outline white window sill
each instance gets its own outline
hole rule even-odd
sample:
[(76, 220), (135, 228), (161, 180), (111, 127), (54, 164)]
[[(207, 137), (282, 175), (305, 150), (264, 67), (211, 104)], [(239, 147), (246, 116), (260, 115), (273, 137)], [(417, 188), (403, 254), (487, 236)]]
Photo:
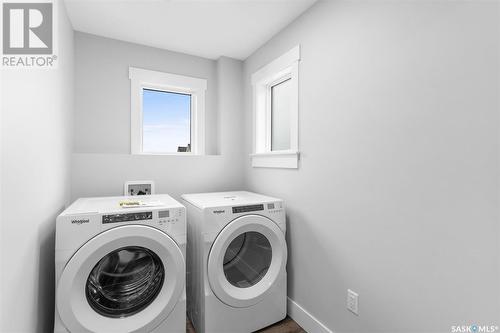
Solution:
[(252, 162), (252, 167), (277, 168), (285, 168), (296, 169), (298, 168), (299, 152), (289, 151), (276, 151), (278, 152), (258, 153), (252, 154), (250, 155)]
[(190, 152), (175, 152), (169, 153), (153, 152), (149, 153), (145, 152), (141, 152), (137, 153), (133, 153), (130, 155), (137, 155), (156, 156), (205, 156), (205, 154), (197, 154)]

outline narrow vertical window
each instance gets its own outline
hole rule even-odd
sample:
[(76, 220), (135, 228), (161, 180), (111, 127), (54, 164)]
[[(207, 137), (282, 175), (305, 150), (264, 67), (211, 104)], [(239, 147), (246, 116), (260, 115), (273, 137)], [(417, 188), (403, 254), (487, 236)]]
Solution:
[(299, 156), (298, 123), (299, 119), (298, 115), (299, 107), (298, 99), (299, 85), (298, 78), (300, 55), (300, 46), (297, 46), (252, 74), (254, 116), (253, 129), (253, 151), (251, 155), (252, 167), (286, 168), (298, 168)]
[(271, 151), (290, 150), (291, 108), (291, 93), (291, 80), (289, 78), (271, 87)]

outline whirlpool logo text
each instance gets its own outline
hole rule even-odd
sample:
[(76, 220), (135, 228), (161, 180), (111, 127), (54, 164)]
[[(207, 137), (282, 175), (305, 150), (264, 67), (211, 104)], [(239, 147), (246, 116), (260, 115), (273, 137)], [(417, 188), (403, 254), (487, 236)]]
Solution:
[(80, 225), (81, 224), (88, 223), (91, 221), (88, 219), (79, 219), (77, 220), (71, 220), (71, 223), (74, 224)]

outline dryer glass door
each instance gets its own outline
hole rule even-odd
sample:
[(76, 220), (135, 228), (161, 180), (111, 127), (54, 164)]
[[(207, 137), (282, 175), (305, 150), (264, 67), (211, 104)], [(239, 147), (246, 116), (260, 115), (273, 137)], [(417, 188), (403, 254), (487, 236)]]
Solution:
[(263, 234), (253, 231), (240, 234), (229, 245), (224, 256), (223, 267), (225, 276), (229, 283), (236, 287), (243, 288), (251, 287), (260, 281), (266, 274), (271, 264), (272, 258), (272, 248), (268, 239)]
[(237, 218), (224, 227), (215, 240), (210, 251), (208, 261), (208, 277), (210, 285), (215, 295), (223, 302), (233, 307), (247, 307), (255, 304), (262, 300), (278, 283), (286, 283), (285, 274), (285, 269), (287, 257), (287, 251), (284, 233), (274, 221), (259, 215), (246, 215)]

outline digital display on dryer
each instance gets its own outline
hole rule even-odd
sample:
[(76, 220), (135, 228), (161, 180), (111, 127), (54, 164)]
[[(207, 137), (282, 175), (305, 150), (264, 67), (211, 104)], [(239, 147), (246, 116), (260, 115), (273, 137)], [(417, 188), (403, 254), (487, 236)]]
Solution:
[(257, 205), (250, 205), (244, 206), (232, 207), (232, 211), (234, 214), (238, 213), (242, 213), (255, 211), (259, 211), (264, 210), (264, 206), (263, 204), (259, 204)]
[(107, 215), (103, 215), (102, 218), (102, 222), (103, 224), (112, 223), (127, 222), (134, 221), (147, 220), (151, 220), (152, 218), (152, 212), (137, 212), (133, 213), (117, 214)]

